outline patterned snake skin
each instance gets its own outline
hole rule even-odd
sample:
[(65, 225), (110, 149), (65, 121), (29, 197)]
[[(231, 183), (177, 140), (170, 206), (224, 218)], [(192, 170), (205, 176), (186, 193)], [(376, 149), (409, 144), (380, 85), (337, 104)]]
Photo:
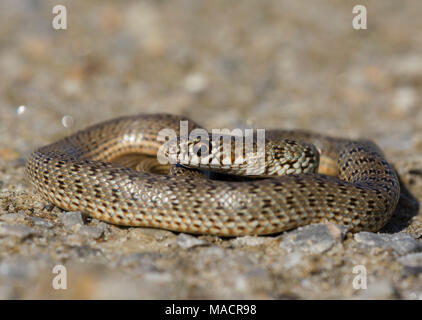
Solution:
[[(32, 184), (48, 201), (65, 210), (82, 211), (98, 219), (117, 225), (154, 227), (189, 233), (228, 236), (273, 234), (312, 223), (331, 222), (346, 225), (354, 232), (363, 230), (375, 231), (384, 226), (391, 216), (397, 204), (400, 192), (399, 182), (394, 170), (374, 143), (363, 141), (354, 141), (332, 138), (309, 132), (272, 130), (266, 133), (267, 139), (288, 138), (311, 143), (320, 151), (320, 170), (336, 177), (315, 173), (294, 174), (271, 178), (246, 181), (223, 181), (206, 179), (197, 175), (177, 176), (141, 172), (110, 162), (118, 156), (129, 153), (141, 153), (155, 157), (163, 142), (157, 141), (157, 134), (165, 127), (179, 132), (180, 120), (188, 120), (184, 117), (164, 114), (123, 117), (95, 125), (57, 142), (41, 148), (30, 155), (26, 165), (26, 175)], [(189, 120), (189, 131), (200, 126)]]

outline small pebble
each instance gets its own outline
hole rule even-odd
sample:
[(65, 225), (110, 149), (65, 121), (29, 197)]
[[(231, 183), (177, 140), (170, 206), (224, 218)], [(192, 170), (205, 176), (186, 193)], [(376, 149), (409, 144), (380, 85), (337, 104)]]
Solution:
[(202, 74), (198, 73), (192, 73), (187, 76), (184, 80), (184, 86), (187, 91), (191, 93), (196, 94), (203, 92), (207, 87), (207, 80)]
[(83, 221), (81, 212), (64, 212), (60, 218), (60, 219), (65, 229), (70, 231), (77, 232), (83, 225)]
[(380, 234), (368, 232), (360, 232), (354, 235), (355, 241), (369, 247), (376, 247), (386, 249), (390, 249), (399, 254), (402, 255), (422, 250), (422, 245), (410, 235), (404, 233), (386, 234)]
[(51, 222), (41, 218), (37, 217), (32, 217), (31, 219), (34, 225), (35, 226), (44, 228), (48, 228), (48, 229), (53, 227), (53, 224)]
[(180, 247), (184, 249), (187, 249), (195, 247), (200, 246), (208, 245), (209, 243), (208, 242), (197, 238), (193, 236), (186, 234), (182, 233), (177, 237), (176, 242), (176, 244)]
[(79, 232), (79, 233), (88, 237), (89, 238), (94, 239), (98, 239), (102, 237), (105, 231), (105, 229), (100, 226), (86, 226), (84, 225), (80, 227)]
[(280, 244), (280, 246), (289, 252), (299, 251), (314, 254), (322, 253), (332, 248), (336, 243), (340, 243), (344, 238), (347, 232), (347, 227), (341, 225), (327, 224), (313, 224), (295, 230), (286, 234), (283, 240)]
[(397, 88), (394, 94), (393, 102), (397, 111), (401, 113), (408, 113), (413, 111), (415, 106), (416, 106), (417, 100), (417, 90), (409, 86), (405, 87)]

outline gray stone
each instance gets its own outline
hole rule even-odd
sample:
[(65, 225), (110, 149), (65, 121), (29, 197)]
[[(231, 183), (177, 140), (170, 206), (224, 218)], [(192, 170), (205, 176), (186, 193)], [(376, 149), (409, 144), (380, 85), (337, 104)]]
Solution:
[(342, 225), (326, 224), (312, 224), (298, 229), (288, 233), (284, 236), (283, 240), (280, 244), (280, 246), (289, 252), (299, 251), (307, 253), (316, 254), (327, 251), (333, 247), (337, 243), (341, 243), (347, 232), (348, 228)]
[(80, 230), (84, 223), (83, 222), (82, 216), (81, 212), (64, 212), (60, 218), (60, 219), (65, 229), (71, 231), (76, 232)]
[(407, 234), (403, 233), (389, 234), (380, 234), (368, 232), (360, 232), (354, 235), (355, 241), (369, 247), (375, 247), (384, 249), (388, 250), (392, 250), (400, 255), (404, 255), (409, 253), (416, 252), (422, 250), (422, 245), (415, 239), (411, 236)]
[(97, 220), (93, 220), (90, 224), (91, 227), (95, 227), (100, 229), (105, 233), (109, 231), (110, 225), (110, 224)]
[(418, 266), (422, 267), (422, 252), (418, 252), (420, 253), (412, 253), (401, 257), (397, 259), (397, 261), (404, 265), (410, 266), (414, 266), (414, 267)]
[(34, 225), (35, 226), (44, 228), (48, 228), (48, 229), (53, 227), (54, 226), (51, 222), (41, 218), (37, 217), (32, 217), (31, 219)]
[(186, 234), (182, 233), (177, 237), (176, 242), (176, 244), (180, 247), (184, 249), (187, 249), (195, 247), (200, 246), (208, 245), (209, 243), (208, 242), (197, 238), (193, 236)]
[(87, 226), (83, 225), (79, 230), (79, 233), (86, 236), (87, 237), (93, 239), (98, 239), (102, 237), (105, 231), (105, 229), (99, 225), (97, 226)]
[(3, 236), (11, 236), (16, 237), (23, 240), (24, 239), (34, 234), (35, 234), (35, 232), (32, 228), (22, 225), (13, 225), (4, 223), (0, 223), (0, 237)]
[(403, 268), (404, 273), (412, 274), (414, 275), (422, 273), (422, 252), (418, 252), (420, 253), (414, 253), (408, 254), (397, 259), (397, 261), (403, 265), (404, 269)]
[(12, 213), (4, 214), (0, 215), (0, 220), (11, 224), (19, 222), (23, 222), (25, 220), (26, 214), (23, 212), (18, 212), (16, 213)]

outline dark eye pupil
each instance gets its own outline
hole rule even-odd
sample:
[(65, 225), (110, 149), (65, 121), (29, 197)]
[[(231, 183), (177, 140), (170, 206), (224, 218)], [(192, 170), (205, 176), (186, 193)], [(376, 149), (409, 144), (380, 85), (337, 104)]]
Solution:
[(195, 147), (196, 151), (193, 151), (198, 155), (196, 156), (201, 157), (203, 154), (207, 155), (208, 147), (209, 146), (204, 143), (200, 143), (202, 144), (198, 145)]

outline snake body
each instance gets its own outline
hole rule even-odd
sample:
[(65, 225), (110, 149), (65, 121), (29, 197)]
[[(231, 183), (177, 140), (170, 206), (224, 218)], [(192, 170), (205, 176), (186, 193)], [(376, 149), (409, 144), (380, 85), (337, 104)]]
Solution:
[[(26, 173), (29, 181), (44, 198), (62, 209), (84, 212), (95, 218), (118, 225), (153, 227), (182, 232), (228, 236), (272, 234), (313, 223), (330, 222), (346, 225), (352, 231), (375, 231), (384, 226), (391, 216), (397, 204), (400, 192), (399, 182), (395, 172), (376, 145), (370, 142), (338, 139), (303, 131), (269, 131), (268, 136), (289, 138), (314, 144), (321, 154), (321, 165), (327, 164), (338, 177), (315, 173), (294, 174), (250, 181), (223, 181), (207, 179), (194, 175), (182, 176), (161, 175), (147, 172), (141, 172), (110, 162), (119, 155), (130, 153), (140, 153), (154, 156), (163, 143), (157, 140), (158, 133), (165, 128), (179, 130), (180, 120), (189, 120), (180, 116), (161, 114), (122, 117), (95, 125), (35, 151), (27, 158)], [(189, 130), (199, 127), (195, 122), (189, 121)]]

